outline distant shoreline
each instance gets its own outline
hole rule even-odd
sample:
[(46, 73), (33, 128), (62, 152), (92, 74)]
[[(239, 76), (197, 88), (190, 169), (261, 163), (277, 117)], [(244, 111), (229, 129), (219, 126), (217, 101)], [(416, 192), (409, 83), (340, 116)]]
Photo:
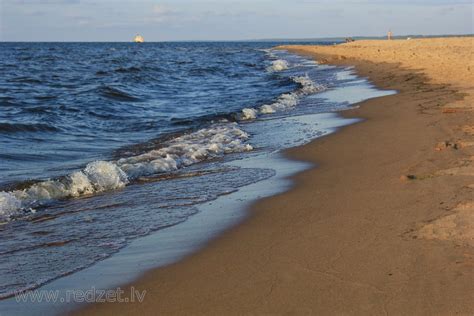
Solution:
[[(344, 38), (350, 37), (356, 40), (381, 40), (386, 38), (386, 36), (364, 36), (354, 35), (356, 36), (336, 37), (312, 38), (294, 38), (256, 39), (226, 40), (183, 40), (171, 41), (167, 40), (159, 41), (150, 41), (148, 40), (144, 43), (187, 43), (185, 42), (194, 43), (231, 42), (268, 42), (272, 43), (283, 42), (332, 42), (337, 41), (344, 42)], [(133, 41), (61, 41), (6, 41), (0, 40), (0, 44), (3, 43), (129, 43), (133, 44)], [(426, 35), (408, 34), (406, 35), (394, 35), (393, 39), (406, 39), (407, 37), (416, 38), (442, 38), (465, 37), (474, 37), (474, 34), (458, 34), (436, 35)]]

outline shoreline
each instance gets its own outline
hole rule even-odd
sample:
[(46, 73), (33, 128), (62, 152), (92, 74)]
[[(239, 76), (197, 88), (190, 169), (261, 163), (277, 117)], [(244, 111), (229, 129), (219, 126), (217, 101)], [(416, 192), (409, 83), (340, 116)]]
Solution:
[[(463, 110), (460, 117), (459, 104), (463, 104), (463, 89), (444, 83), (427, 83), (426, 77), (409, 69), (401, 69), (392, 63), (380, 64), (339, 56), (328, 63), (354, 66), (358, 75), (366, 77), (379, 88), (397, 90), (398, 94), (369, 100), (361, 103), (359, 108), (341, 112), (341, 117), (365, 119), (362, 123), (347, 126), (337, 132), (286, 152), (290, 159), (312, 163), (314, 167), (293, 177), (294, 186), (289, 191), (259, 201), (252, 206), (247, 220), (210, 243), (206, 248), (182, 261), (147, 273), (133, 284), (135, 288), (146, 289), (148, 296), (143, 304), (96, 304), (87, 306), (78, 313), (127, 313), (131, 312), (177, 314), (321, 313), (377, 314), (386, 313), (408, 314), (453, 313), (467, 314), (474, 311), (471, 294), (474, 290), (474, 253), (466, 239), (446, 238), (426, 233), (427, 227), (448, 216), (456, 215), (461, 203), (465, 203), (472, 191), (469, 176), (438, 172), (452, 169), (454, 162), (469, 155), (470, 147), (459, 150), (450, 145), (448, 139), (459, 139), (457, 126), (470, 122), (471, 113)], [(319, 60), (335, 55), (318, 54)], [(439, 142), (445, 142), (446, 146), (436, 151)], [(294, 52), (309, 53), (298, 48)]]
[[(356, 77), (350, 67), (321, 67), (326, 71), (331, 71), (336, 81), (329, 90), (314, 94), (315, 100), (305, 105), (305, 100), (288, 116), (268, 118), (242, 123), (242, 127), (251, 135), (252, 143), (258, 150), (248, 155), (243, 155), (238, 159), (231, 159), (223, 164), (232, 169), (241, 169), (245, 175), (250, 170), (259, 170), (258, 174), (277, 173), (272, 177), (262, 181), (250, 181), (255, 184), (248, 185), (198, 206), (195, 214), (182, 223), (162, 229), (132, 242), (117, 253), (86, 268), (48, 282), (34, 289), (29, 293), (53, 293), (58, 297), (52, 302), (31, 298), (30, 303), (21, 295), (0, 300), (0, 309), (8, 314), (38, 314), (55, 311), (59, 315), (78, 309), (81, 299), (71, 298), (69, 294), (91, 293), (94, 289), (116, 289), (139, 278), (142, 274), (156, 268), (172, 264), (203, 248), (208, 241), (245, 219), (249, 206), (259, 199), (289, 190), (289, 177), (306, 168), (307, 164), (303, 164), (281, 157), (283, 148), (289, 148), (305, 144), (315, 138), (337, 131), (341, 126), (351, 124), (354, 120), (346, 120), (340, 117), (338, 109), (331, 113), (322, 113), (318, 109), (320, 104), (323, 109), (335, 102), (345, 108), (362, 100), (393, 93), (376, 89), (367, 80)], [(313, 71), (318, 68), (312, 60), (284, 52), (274, 52), (278, 57), (296, 65), (300, 61), (309, 65), (309, 70)], [(318, 104), (314, 110), (302, 110), (311, 104)], [(314, 78), (314, 74), (310, 74), (315, 82), (321, 82)], [(153, 185), (144, 190), (153, 190)], [(16, 302), (18, 297), (23, 302)], [(88, 297), (87, 302), (94, 301)], [(68, 304), (74, 301), (78, 304)], [(327, 79), (332, 75), (321, 78)]]

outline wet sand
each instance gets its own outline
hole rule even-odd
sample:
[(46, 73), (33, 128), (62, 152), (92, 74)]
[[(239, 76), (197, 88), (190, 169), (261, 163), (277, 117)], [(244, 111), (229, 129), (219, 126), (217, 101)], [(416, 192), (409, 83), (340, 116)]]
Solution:
[(343, 112), (343, 116), (363, 118), (364, 122), (346, 127), (338, 132), (287, 152), (288, 158), (312, 162), (316, 167), (294, 176), (295, 187), (288, 192), (259, 201), (251, 209), (251, 216), (247, 221), (224, 234), (201, 251), (178, 263), (149, 272), (132, 284), (135, 288), (148, 291), (143, 304), (96, 304), (88, 306), (78, 313), (107, 315), (118, 314), (290, 314), (429, 315), (474, 314), (474, 185), (473, 38), (444, 38), (406, 41), (360, 41), (335, 47), (317, 47), (303, 46), (281, 47), (298, 53), (311, 55), (321, 62), (340, 65), (353, 65), (359, 75), (367, 77), (380, 88), (399, 90), (398, 94), (374, 99), (361, 103), (359, 108)]

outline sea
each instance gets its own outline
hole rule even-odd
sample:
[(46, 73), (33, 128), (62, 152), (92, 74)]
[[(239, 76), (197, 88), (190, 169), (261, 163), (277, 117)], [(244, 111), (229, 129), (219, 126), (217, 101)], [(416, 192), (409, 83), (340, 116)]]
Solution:
[[(340, 118), (339, 112), (356, 106), (359, 101), (394, 93), (377, 89), (364, 78), (357, 77), (352, 68), (323, 65), (310, 58), (275, 49), (281, 42), (171, 42), (164, 43), (0, 43), (0, 315), (3, 301), (11, 301), (15, 294), (36, 289), (108, 262), (135, 243), (134, 259), (151, 252), (155, 258), (149, 262), (159, 262), (161, 237), (169, 231), (180, 232), (194, 218), (200, 218), (200, 232), (215, 231), (220, 224), (213, 220), (225, 212), (247, 204), (251, 200), (278, 193), (287, 177), (301, 168), (285, 173), (278, 167), (285, 149), (302, 145), (358, 121)], [(182, 250), (179, 258), (197, 249), (180, 243), (175, 241), (168, 243), (167, 250)], [(246, 198), (238, 193), (254, 191), (255, 186), (267, 193)], [(153, 235), (156, 241), (141, 249), (136, 245)], [(205, 217), (205, 205), (220, 205)], [(339, 42), (309, 42), (304, 44), (335, 45)], [(135, 262), (129, 262), (127, 270), (140, 269)], [(230, 197), (235, 197), (232, 203), (225, 203)], [(189, 231), (188, 240), (196, 239)]]

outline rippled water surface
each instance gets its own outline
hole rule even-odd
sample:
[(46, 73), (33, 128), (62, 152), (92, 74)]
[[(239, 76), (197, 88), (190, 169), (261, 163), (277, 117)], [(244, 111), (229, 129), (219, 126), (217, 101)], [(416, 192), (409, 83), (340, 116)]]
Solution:
[(253, 44), (146, 44), (142, 45), (81, 43), (73, 44), (50, 44), (40, 43), (11, 44), (1, 43), (0, 55), (0, 143), (2, 147), (0, 173), (0, 183), (46, 178), (63, 174), (95, 159), (113, 156), (115, 150), (124, 146), (138, 144), (163, 135), (199, 126), (219, 117), (224, 117), (245, 107), (267, 102), (280, 93), (291, 90), (297, 85), (286, 77), (266, 72), (266, 53), (258, 50), (263, 45)]
[[(311, 60), (271, 49), (276, 43), (147, 43), (142, 45), (123, 43), (1, 43), (0, 48), (0, 185), (0, 298), (10, 297), (14, 292), (33, 288), (91, 265), (113, 254), (136, 238), (166, 227), (178, 225), (197, 212), (196, 205), (236, 191), (242, 187), (271, 177), (276, 173), (272, 168), (232, 166), (229, 162), (251, 156), (264, 155), (304, 143), (329, 132), (314, 122), (290, 118), (344, 109), (365, 98), (359, 91), (371, 91), (370, 97), (377, 96), (367, 82), (352, 75), (350, 70), (320, 65)], [(339, 93), (343, 87), (348, 93)]]

